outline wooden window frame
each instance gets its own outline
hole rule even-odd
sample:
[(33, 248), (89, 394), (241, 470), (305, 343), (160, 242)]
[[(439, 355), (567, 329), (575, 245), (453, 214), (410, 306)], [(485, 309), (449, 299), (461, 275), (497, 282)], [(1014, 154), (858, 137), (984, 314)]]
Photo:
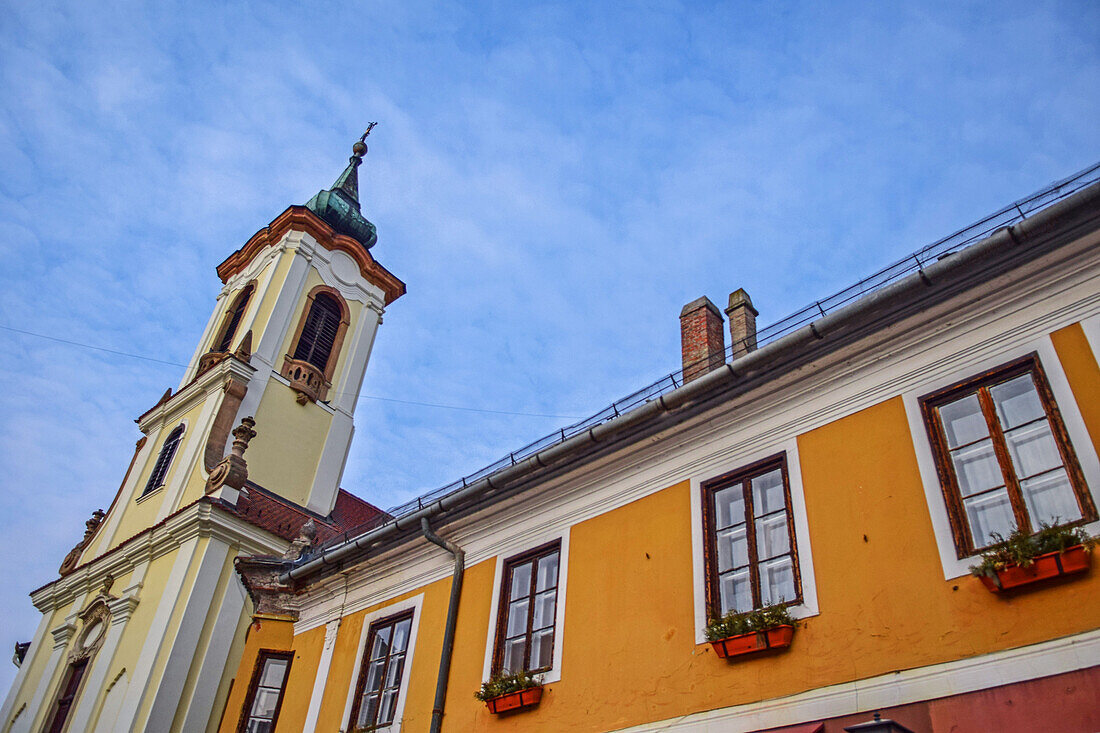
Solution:
[(272, 726), (272, 731), (276, 730), (281, 707), (284, 700), (289, 681), (294, 655), (294, 651), (269, 649), (260, 649), (257, 655), (257, 659), (245, 698), (240, 719), (237, 728), (238, 733), (245, 733), (259, 685), (266, 662), (270, 659), (281, 659), (286, 660), (287, 664), (275, 709), (271, 720)]
[(167, 480), (167, 476), (186, 431), (185, 425), (181, 423), (171, 431), (163, 443), (155, 461), (148, 480), (139, 498), (150, 494), (164, 486)]
[(231, 349), (233, 337), (234, 338), (256, 288), (256, 284), (254, 280), (248, 283), (235, 297), (232, 304), (225, 314), (216, 337), (212, 343), (211, 352), (226, 352)]
[(944, 405), (973, 394), (977, 394), (989, 434), (1017, 524), (1031, 532), (1036, 530), (1027, 511), (1018, 479), (1009, 454), (1003, 431), (988, 392), (989, 388), (1026, 374), (1031, 374), (1083, 518), (1066, 524), (1072, 526), (1097, 520), (1097, 511), (1037, 351), (1025, 356), (986, 370), (974, 376), (920, 397), (919, 402), (923, 421), (928, 435), (958, 559), (967, 558), (988, 547), (975, 545), (963, 505), (961, 491), (953, 469), (946, 434), (937, 410)]
[(787, 518), (786, 522), (796, 597), (783, 602), (789, 606), (801, 604), (804, 599), (794, 520), (794, 511), (787, 458), (785, 452), (767, 457), (714, 478), (701, 482), (701, 504), (704, 535), (704, 577), (706, 610), (708, 618), (716, 618), (722, 616), (717, 555), (717, 532), (714, 505), (714, 496), (718, 491), (741, 484), (744, 496), (746, 516), (746, 538), (748, 546), (750, 584), (754, 609), (762, 607), (756, 534), (754, 521), (751, 479), (777, 469), (781, 469)]
[[(397, 624), (407, 619), (410, 621), (409, 637), (406, 641), (405, 656), (406, 669), (410, 662), (409, 649), (413, 636), (413, 624), (415, 620), (415, 608), (410, 608), (403, 611), (372, 621), (369, 627), (365, 646), (363, 650), (349, 719), (347, 725), (347, 731), (370, 730), (379, 730), (394, 724), (394, 719), (384, 723), (376, 722), (364, 728), (357, 728), (356, 723), (362, 704), (367, 676), (369, 672), (373, 643), (379, 630), (387, 626), (396, 628)], [(404, 678), (398, 681), (397, 699), (394, 703), (395, 715), (398, 709), (398, 703), (404, 691), (403, 686)], [(384, 682), (392, 656), (387, 654), (380, 678)]]
[(537, 593), (537, 566), (532, 567), (531, 588), (528, 594), (529, 603), (525, 637), (526, 641), (524, 660), (525, 670), (533, 674), (546, 673), (553, 669), (554, 654), (560, 632), (557, 615), (558, 605), (561, 601), (562, 549), (562, 542), (559, 538), (504, 560), (501, 576), (501, 586), (499, 591), (491, 670), (494, 673), (502, 670), (504, 649), (508, 621), (513, 568), (521, 564), (557, 553), (558, 557), (558, 571), (554, 586), (555, 592), (555, 609), (552, 641), (550, 649), (550, 663), (546, 666), (535, 669), (529, 669), (532, 637), (533, 633), (534, 597)]
[[(65, 672), (51, 708), (51, 713), (47, 724), (42, 730), (46, 733), (65, 731), (76, 703), (79, 699), (91, 661), (90, 657), (85, 656), (67, 663)], [(69, 688), (73, 688), (71, 694), (65, 694)], [(74, 675), (76, 676), (75, 687), (73, 681)], [(59, 720), (58, 715), (64, 716)]]

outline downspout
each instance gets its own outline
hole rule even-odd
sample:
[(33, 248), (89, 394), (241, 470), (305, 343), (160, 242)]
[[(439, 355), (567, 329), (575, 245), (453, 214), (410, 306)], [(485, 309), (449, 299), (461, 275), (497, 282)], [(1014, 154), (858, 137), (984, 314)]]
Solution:
[(455, 630), (464, 572), (464, 550), (434, 533), (427, 517), (421, 517), (421, 530), (424, 537), (453, 555), (455, 560), (447, 619), (445, 628), (434, 702), (429, 733), (440, 733), (453, 652)]

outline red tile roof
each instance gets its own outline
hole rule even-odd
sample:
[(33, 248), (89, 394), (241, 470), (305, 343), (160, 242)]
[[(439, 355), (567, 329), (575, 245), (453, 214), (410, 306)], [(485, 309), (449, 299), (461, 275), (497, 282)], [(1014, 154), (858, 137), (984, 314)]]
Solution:
[(339, 490), (333, 511), (326, 518), (286, 499), (278, 496), (249, 481), (247, 485), (247, 494), (243, 492), (235, 507), (227, 503), (218, 501), (218, 506), (254, 525), (288, 540), (293, 540), (298, 536), (302, 526), (312, 518), (317, 529), (317, 542), (323, 542), (352, 528), (387, 516), (385, 512), (344, 490)]

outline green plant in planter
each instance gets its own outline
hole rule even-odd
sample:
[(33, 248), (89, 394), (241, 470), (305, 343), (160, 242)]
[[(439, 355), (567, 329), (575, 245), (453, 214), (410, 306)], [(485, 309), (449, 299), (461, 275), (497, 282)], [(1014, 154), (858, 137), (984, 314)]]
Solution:
[(493, 672), (488, 681), (483, 683), (480, 690), (475, 693), (475, 698), (483, 702), (510, 693), (541, 686), (541, 677), (533, 676), (530, 672), (522, 671), (513, 673), (504, 671)]
[(1007, 538), (995, 533), (990, 534), (997, 542), (981, 554), (982, 562), (976, 565), (970, 566), (970, 572), (975, 576), (993, 577), (997, 571), (1011, 565), (1022, 567), (1030, 566), (1036, 557), (1053, 552), (1062, 552), (1071, 547), (1082, 544), (1088, 552), (1097, 544), (1098, 538), (1089, 536), (1081, 527), (1070, 527), (1063, 525), (1054, 525), (1043, 522), (1035, 534), (1028, 534), (1017, 527)]
[(766, 630), (780, 626), (789, 625), (797, 627), (797, 623), (788, 610), (787, 604), (781, 603), (745, 612), (731, 612), (709, 621), (705, 630), (706, 639), (712, 642), (734, 636)]

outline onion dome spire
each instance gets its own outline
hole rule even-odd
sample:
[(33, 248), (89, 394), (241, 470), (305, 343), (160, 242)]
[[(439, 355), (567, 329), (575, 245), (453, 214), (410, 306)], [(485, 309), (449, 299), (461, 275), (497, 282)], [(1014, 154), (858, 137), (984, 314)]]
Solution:
[(347, 166), (330, 189), (319, 191), (305, 206), (340, 233), (350, 236), (368, 249), (377, 242), (376, 228), (362, 214), (360, 208), (358, 185), (358, 169), (368, 149), (365, 140), (377, 123), (370, 122), (366, 131), (353, 146), (352, 153)]

